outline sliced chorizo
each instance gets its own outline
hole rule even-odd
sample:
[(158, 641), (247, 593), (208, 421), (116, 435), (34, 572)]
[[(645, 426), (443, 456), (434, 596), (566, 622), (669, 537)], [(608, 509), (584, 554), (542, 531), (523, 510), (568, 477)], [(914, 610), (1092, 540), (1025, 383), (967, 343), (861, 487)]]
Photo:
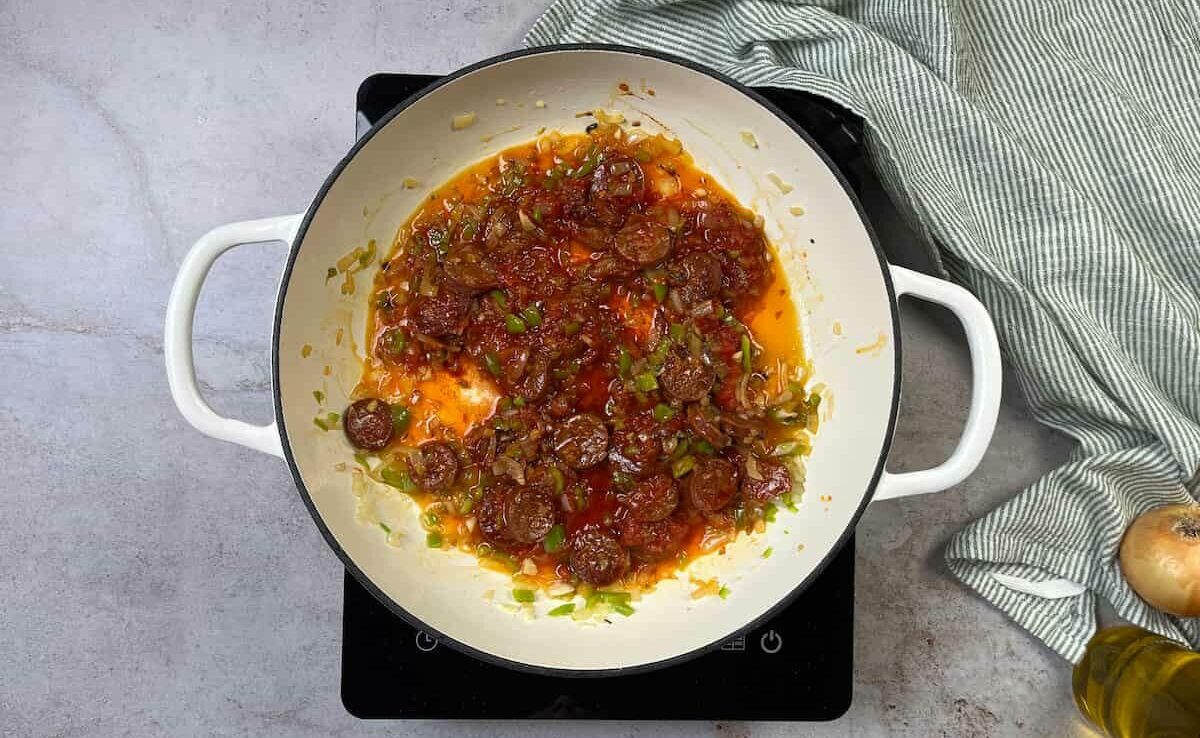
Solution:
[(667, 474), (656, 474), (648, 478), (637, 481), (625, 498), (625, 504), (632, 520), (647, 522), (663, 520), (671, 515), (678, 505), (679, 497), (674, 480)]
[(535, 543), (542, 540), (554, 525), (556, 521), (556, 508), (550, 495), (542, 490), (530, 487), (520, 487), (508, 499), (504, 507), (505, 515), (504, 527), (507, 538), (520, 543)]
[(745, 498), (759, 502), (767, 502), (792, 490), (793, 482), (791, 475), (786, 465), (778, 461), (753, 454), (747, 454), (742, 461), (742, 472), (741, 491)]
[(707, 252), (693, 252), (673, 261), (667, 268), (668, 283), (675, 290), (684, 306), (689, 307), (717, 297), (720, 291), (722, 275), (720, 260)]
[(595, 585), (607, 585), (617, 580), (629, 568), (629, 554), (619, 541), (611, 535), (598, 530), (584, 530), (574, 536), (571, 543), (568, 565), (572, 573), (580, 579)]
[(622, 524), (620, 542), (629, 549), (634, 559), (641, 562), (655, 562), (665, 560), (678, 552), (685, 541), (689, 528), (688, 522), (678, 516), (672, 516), (658, 521), (643, 521), (628, 519)]
[(444, 492), (451, 488), (457, 479), (459, 468), (459, 460), (455, 449), (448, 443), (440, 441), (428, 441), (419, 446), (418, 462), (413, 467), (415, 480), (421, 489), (428, 492), (439, 493)]
[(420, 297), (413, 301), (411, 317), (413, 328), (419, 333), (435, 338), (461, 334), (465, 328), (470, 313), (471, 297), (464, 292), (444, 287), (435, 295)]
[(374, 398), (365, 398), (355, 402), (348, 407), (343, 418), (343, 428), (346, 436), (353, 445), (364, 450), (376, 451), (385, 448), (393, 438), (394, 427), (390, 405), (385, 401)]
[(496, 287), (499, 283), (494, 266), (485, 257), (479, 247), (472, 245), (457, 247), (445, 257), (443, 268), (447, 277), (458, 285), (473, 291), (483, 291)]
[(596, 466), (605, 458), (608, 448), (608, 431), (602, 419), (596, 415), (589, 413), (581, 413), (567, 419), (554, 431), (553, 442), (554, 450), (562, 460), (574, 469), (586, 469)]
[(720, 457), (707, 457), (700, 460), (686, 478), (687, 493), (693, 506), (704, 514), (716, 513), (728, 506), (738, 489), (737, 474), (736, 469), (732, 463)]
[(635, 160), (622, 156), (615, 156), (600, 163), (594, 171), (589, 191), (589, 200), (598, 221), (608, 226), (616, 226), (623, 222), (628, 212), (645, 197), (645, 181), (644, 172)]
[(641, 266), (649, 266), (662, 260), (670, 253), (672, 245), (672, 233), (666, 224), (658, 220), (642, 216), (634, 216), (617, 232), (614, 243), (616, 251), (627, 260)]
[(693, 356), (683, 351), (671, 351), (665, 359), (659, 381), (668, 396), (681, 402), (691, 402), (700, 400), (710, 392), (716, 378), (715, 370), (699, 357)]
[(725, 447), (729, 442), (729, 436), (722, 431), (719, 422), (719, 413), (710, 407), (707, 409), (699, 404), (689, 404), (686, 411), (686, 418), (689, 429), (695, 434), (718, 449)]

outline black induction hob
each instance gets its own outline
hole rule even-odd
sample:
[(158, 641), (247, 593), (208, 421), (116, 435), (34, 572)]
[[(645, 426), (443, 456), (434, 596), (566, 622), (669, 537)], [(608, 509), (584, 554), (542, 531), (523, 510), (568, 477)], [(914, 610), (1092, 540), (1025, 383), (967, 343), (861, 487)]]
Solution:
[[(406, 623), (377, 601), (347, 573), (345, 579), (341, 691), (344, 707), (355, 717), (377, 719), (509, 719), (766, 720), (811, 721), (836, 719), (847, 710), (852, 699), (854, 583), (854, 540), (852, 536), (823, 572), (785, 611), (755, 630), (738, 635), (717, 650), (690, 661), (644, 674), (598, 678), (563, 678), (524, 673), (486, 663), (460, 653)], [(788, 90), (760, 87), (758, 91), (782, 109), (815, 139), (858, 192), (871, 173), (863, 157), (861, 121), (823, 98)], [(357, 136), (406, 98), (438, 78), (426, 75), (378, 74), (366, 79), (357, 90)]]

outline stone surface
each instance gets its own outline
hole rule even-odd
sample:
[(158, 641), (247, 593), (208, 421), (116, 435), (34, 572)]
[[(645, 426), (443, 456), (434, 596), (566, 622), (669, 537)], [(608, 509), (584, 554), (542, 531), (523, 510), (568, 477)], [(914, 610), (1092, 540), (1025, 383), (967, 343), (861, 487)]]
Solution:
[[(169, 286), (183, 254), (202, 232), (221, 222), (300, 211), (353, 139), (353, 94), (360, 79), (375, 71), (446, 71), (514, 46), (545, 3), (525, 0), (257, 3), (10, 1), (0, 6), (0, 140), (0, 456), (5, 460), (0, 495), (0, 655), (0, 722), (6, 735), (338, 736), (359, 734), (553, 736), (565, 729), (556, 724), (360, 723), (343, 712), (338, 697), (341, 569), (301, 506), (283, 463), (241, 448), (207, 439), (188, 427), (171, 404), (162, 367), (161, 326)], [(831, 725), (572, 725), (573, 735), (686, 736), (985, 736), (1082, 734), (1068, 696), (1069, 667), (948, 576), (940, 553), (960, 525), (1002, 501), (1064, 457), (1068, 444), (1031, 421), (1014, 386), (1008, 395), (993, 448), (973, 479), (944, 494), (877, 504), (864, 516), (858, 538), (856, 697), (849, 714)], [(197, 359), (205, 391), (219, 411), (261, 421), (269, 417), (268, 330), (281, 246), (240, 249), (218, 263), (202, 300), (197, 322)], [(967, 363), (957, 330), (938, 313), (904, 308), (906, 396), (892, 469), (918, 468), (943, 459), (958, 437), (967, 397)], [(898, 223), (881, 230), (901, 246), (907, 237)]]

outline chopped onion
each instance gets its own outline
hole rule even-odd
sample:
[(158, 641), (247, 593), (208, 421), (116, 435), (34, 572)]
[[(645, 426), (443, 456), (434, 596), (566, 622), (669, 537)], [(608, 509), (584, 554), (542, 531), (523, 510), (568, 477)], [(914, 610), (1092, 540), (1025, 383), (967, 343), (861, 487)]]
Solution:
[(793, 186), (783, 181), (781, 177), (776, 173), (772, 171), (767, 174), (768, 179), (779, 189), (782, 194), (789, 194), (794, 188)]
[(608, 111), (601, 109), (596, 109), (594, 113), (595, 118), (602, 123), (614, 125), (619, 125), (625, 121), (624, 115), (618, 111)]
[(549, 586), (546, 590), (547, 594), (552, 597), (563, 597), (575, 593), (575, 587), (569, 583), (561, 581), (557, 581)]
[(506, 455), (498, 455), (492, 465), (492, 472), (498, 476), (506, 476), (521, 484), (525, 484), (525, 468), (520, 462)]
[(456, 115), (451, 120), (452, 130), (456, 131), (466, 129), (475, 123), (477, 115), (473, 112)]
[(538, 572), (538, 568), (535, 562), (529, 558), (525, 558), (522, 562), (521, 573), (527, 576), (535, 576)]
[(758, 465), (756, 457), (752, 454), (748, 454), (745, 459), (745, 467), (747, 475), (749, 478), (755, 481), (762, 481), (763, 477)]

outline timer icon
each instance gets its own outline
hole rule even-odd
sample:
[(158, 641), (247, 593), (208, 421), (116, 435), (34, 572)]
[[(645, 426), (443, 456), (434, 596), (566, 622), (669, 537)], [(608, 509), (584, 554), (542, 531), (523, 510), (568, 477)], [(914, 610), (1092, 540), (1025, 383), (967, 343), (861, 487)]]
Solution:
[(416, 647), (421, 651), (425, 652), (429, 652), (435, 649), (439, 643), (438, 639), (430, 635), (423, 631), (418, 631), (415, 638)]

